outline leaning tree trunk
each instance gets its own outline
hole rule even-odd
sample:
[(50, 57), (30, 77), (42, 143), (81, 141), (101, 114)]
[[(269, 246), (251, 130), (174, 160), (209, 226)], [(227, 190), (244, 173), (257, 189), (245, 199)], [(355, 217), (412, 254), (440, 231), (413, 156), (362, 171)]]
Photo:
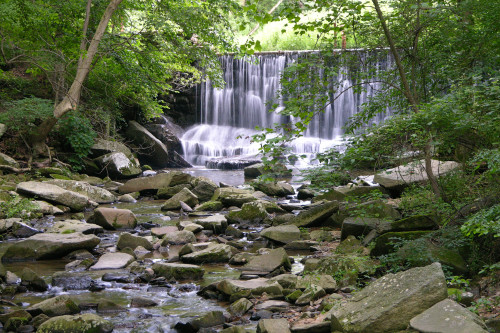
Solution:
[[(99, 44), (105, 32), (109, 22), (113, 14), (123, 0), (111, 0), (103, 15), (87, 50), (83, 50), (79, 60), (79, 64), (75, 78), (68, 92), (60, 103), (56, 105), (54, 110), (53, 117), (46, 119), (36, 130), (30, 139), (35, 154), (43, 152), (46, 139), (48, 135), (58, 120), (68, 112), (75, 109), (78, 105), (82, 90), (83, 84), (90, 70), (93, 59), (97, 52)], [(86, 40), (87, 22), (84, 26), (84, 33), (81, 39)], [(87, 9), (87, 16), (91, 14)]]
[[(403, 87), (403, 92), (415, 113), (418, 113), (419, 111), (416, 99), (411, 90), (400, 58), (391, 34), (385, 21), (385, 19), (379, 5), (378, 0), (372, 0), (385, 35), (388, 42), (398, 70)], [(431, 146), (429, 142), (424, 148), (425, 162), (425, 170), (433, 191), (438, 198), (442, 195), (438, 184), (437, 178), (434, 174), (432, 168), (432, 161)]]

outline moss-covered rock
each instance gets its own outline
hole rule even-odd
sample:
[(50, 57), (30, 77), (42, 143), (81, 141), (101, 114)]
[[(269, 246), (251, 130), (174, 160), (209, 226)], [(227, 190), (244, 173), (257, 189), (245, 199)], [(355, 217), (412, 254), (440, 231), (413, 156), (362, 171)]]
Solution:
[(248, 312), (253, 306), (252, 302), (245, 298), (242, 298), (237, 301), (233, 303), (228, 307), (228, 311), (231, 315), (236, 316), (241, 316)]
[(191, 183), (194, 187), (192, 192), (198, 196), (200, 202), (210, 201), (218, 187), (212, 180), (206, 177), (200, 176), (192, 179)]
[(339, 203), (335, 201), (328, 202), (322, 203), (301, 212), (295, 217), (288, 222), (291, 224), (293, 224), (299, 227), (307, 227), (312, 226), (319, 225), (326, 220), (333, 214), (339, 210)]
[(269, 216), (265, 208), (261, 203), (257, 202), (249, 202), (242, 205), (242, 209), (229, 212), (226, 217), (229, 223), (252, 224), (257, 224), (261, 222)]
[(232, 256), (232, 251), (230, 246), (225, 244), (218, 244), (212, 243), (205, 249), (181, 256), (181, 261), (188, 263), (197, 264), (208, 263), (229, 262)]
[(138, 247), (138, 246), (142, 246), (144, 248), (149, 251), (153, 250), (153, 246), (150, 241), (143, 237), (139, 236), (135, 236), (129, 233), (121, 233), (118, 239), (117, 246), (118, 249), (123, 249), (127, 247), (134, 249)]
[(60, 316), (52, 318), (46, 321), (38, 327), (37, 333), (109, 333), (113, 331), (114, 325), (110, 322), (95, 314), (89, 313), (73, 316), (69, 315)]
[(288, 195), (291, 195), (295, 194), (295, 191), (291, 185), (285, 182), (256, 182), (252, 184), (255, 189), (264, 193), (270, 196), (277, 197), (284, 197)]
[(156, 195), (158, 199), (169, 199), (171, 198), (178, 193), (184, 188), (187, 188), (188, 190), (192, 190), (193, 188), (191, 184), (177, 184), (179, 185), (165, 187), (158, 189)]
[(220, 201), (226, 207), (236, 206), (237, 207), (242, 207), (243, 204), (257, 200), (257, 198), (253, 196), (251, 191), (236, 188), (232, 187), (225, 187), (223, 188), (219, 188), (215, 191), (213, 197), (210, 199), (213, 201)]
[(22, 272), (20, 276), (21, 278), (21, 284), (25, 286), (30, 290), (37, 291), (43, 291), (41, 292), (48, 290), (48, 286), (46, 282), (39, 276), (34, 271), (27, 267), (25, 267)]
[(161, 209), (164, 210), (177, 210), (181, 209), (181, 201), (188, 205), (188, 206), (193, 207), (198, 204), (199, 201), (197, 196), (188, 189), (184, 187), (184, 188), (172, 197), (165, 202)]
[(192, 243), (196, 242), (196, 238), (192, 231), (183, 230), (181, 231), (176, 231), (168, 232), (168, 233), (164, 235), (161, 245), (163, 246), (167, 246), (170, 244), (183, 244)]
[(35, 315), (42, 313), (50, 317), (53, 317), (74, 314), (81, 312), (78, 306), (68, 295), (61, 295), (51, 298), (47, 299), (31, 306), (26, 309), (30, 314)]
[(222, 202), (218, 201), (213, 201), (209, 200), (211, 201), (207, 201), (199, 205), (195, 208), (195, 211), (219, 211), (223, 209), (223, 206)]
[(300, 239), (301, 233), (298, 227), (294, 225), (281, 225), (279, 226), (267, 228), (261, 231), (260, 235), (268, 239), (281, 243), (287, 244), (293, 241)]
[(202, 279), (204, 274), (204, 270), (200, 266), (188, 264), (168, 263), (156, 263), (151, 267), (157, 276), (161, 276), (167, 279), (184, 280), (198, 280)]
[(385, 254), (392, 252), (396, 249), (395, 244), (399, 241), (403, 241), (414, 240), (424, 236), (430, 233), (432, 231), (408, 231), (406, 232), (389, 232), (384, 234), (380, 236), (376, 239), (374, 248), (370, 251), (372, 256), (377, 256)]

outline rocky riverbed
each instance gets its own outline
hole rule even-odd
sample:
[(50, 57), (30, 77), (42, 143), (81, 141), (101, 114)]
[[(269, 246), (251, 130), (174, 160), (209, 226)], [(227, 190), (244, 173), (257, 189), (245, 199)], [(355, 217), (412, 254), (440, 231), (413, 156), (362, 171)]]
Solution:
[[(11, 218), (0, 220), (1, 289), (0, 320), (5, 332), (125, 332), (300, 332), (488, 332), (483, 320), (449, 297), (442, 264), (460, 273), (468, 270), (459, 253), (450, 253), (431, 244), (428, 249), (434, 254), (419, 267), (395, 274), (379, 275), (376, 256), (394, 251), (390, 240), (395, 237), (411, 240), (438, 228), (430, 216), (421, 216), (402, 219), (395, 200), (390, 199), (391, 190), (402, 184), (393, 179), (386, 187), (372, 186), (359, 182), (324, 193), (317, 193), (303, 186), (298, 189), (285, 182), (232, 186), (180, 171), (148, 172), (140, 177), (121, 181), (75, 174), (62, 176), (57, 167), (39, 171), (37, 176), (3, 176), (2, 200), (18, 200), (27, 207)], [(350, 199), (380, 190), (387, 196), (367, 201)], [(474, 295), (465, 292), (458, 297), (462, 304), (470, 304)], [(259, 166), (246, 169), (248, 174), (257, 175)], [(27, 205), (21, 198), (36, 199)]]

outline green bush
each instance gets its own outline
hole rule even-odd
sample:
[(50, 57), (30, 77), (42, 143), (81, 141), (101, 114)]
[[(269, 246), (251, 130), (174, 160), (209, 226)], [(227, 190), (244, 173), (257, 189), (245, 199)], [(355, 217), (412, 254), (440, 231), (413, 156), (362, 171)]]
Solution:
[(34, 97), (31, 97), (3, 103), (3, 106), (6, 112), (0, 113), (0, 123), (5, 123), (11, 132), (17, 132), (23, 134), (27, 134), (44, 120), (53, 115), (54, 106), (53, 101)]
[(461, 230), (465, 236), (472, 238), (477, 237), (487, 236), (491, 236), (494, 238), (500, 237), (500, 203), (488, 209), (484, 209), (473, 215), (462, 225)]

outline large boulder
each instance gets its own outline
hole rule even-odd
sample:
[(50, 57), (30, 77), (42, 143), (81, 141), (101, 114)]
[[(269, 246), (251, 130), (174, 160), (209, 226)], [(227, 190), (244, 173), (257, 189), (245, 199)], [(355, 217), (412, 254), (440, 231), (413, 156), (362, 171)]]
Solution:
[(268, 214), (265, 207), (262, 203), (258, 202), (250, 202), (242, 204), (242, 210), (237, 210), (231, 211), (226, 215), (226, 219), (227, 219), (229, 223), (250, 224), (257, 224), (261, 222), (267, 218)]
[(61, 258), (74, 251), (84, 249), (89, 251), (96, 247), (100, 242), (100, 239), (94, 235), (86, 235), (76, 232), (77, 233), (65, 234), (59, 234), (51, 233), (37, 234), (19, 242), (15, 243), (8, 247), (2, 258), (3, 261), (39, 260), (44, 259), (56, 259)]
[(6, 154), (0, 153), (0, 165), (10, 166), (11, 167), (15, 168), (19, 168), (19, 163), (15, 160)]
[(78, 220), (65, 220), (63, 221), (58, 221), (50, 228), (46, 231), (49, 233), (72, 234), (70, 233), (78, 232), (84, 234), (98, 234), (103, 232), (103, 227), (95, 224), (83, 222)]
[(425, 267), (414, 268), (404, 272), (384, 276), (363, 289), (346, 302), (335, 306), (331, 309), (332, 331), (336, 331), (334, 325), (341, 325), (343, 332), (391, 332), (406, 329), (412, 318), (426, 310), (435, 304), (447, 298), (447, 292), (446, 279), (439, 263), (434, 263)]
[(78, 211), (82, 211), (86, 207), (90, 205), (89, 199), (87, 196), (68, 190), (62, 188), (56, 185), (32, 181), (27, 182), (18, 183), (16, 190), (18, 193), (27, 195), (32, 197), (36, 197), (69, 207), (73, 210)]
[(362, 217), (347, 217), (343, 222), (341, 232), (341, 240), (345, 239), (349, 236), (354, 236), (358, 237), (360, 236), (367, 235), (370, 231), (375, 230), (380, 234), (388, 230), (390, 230), (391, 226), (390, 222), (383, 219), (378, 218)]
[(217, 215), (214, 215), (203, 218), (194, 219), (192, 222), (201, 226), (206, 230), (210, 230), (214, 231), (215, 234), (219, 234), (224, 233), (227, 227), (228, 227), (228, 223), (225, 216), (223, 215), (215, 214)]
[(170, 263), (154, 263), (152, 267), (154, 273), (158, 276), (165, 277), (166, 279), (185, 280), (198, 280), (202, 279), (204, 274), (204, 270), (200, 266), (188, 264)]
[(285, 182), (256, 182), (252, 184), (256, 191), (257, 190), (260, 191), (270, 196), (279, 197), (284, 197), (288, 195), (292, 195), (295, 194), (295, 191), (291, 185)]
[(67, 295), (62, 295), (47, 299), (31, 306), (26, 309), (31, 315), (35, 316), (42, 313), (50, 317), (55, 317), (59, 316), (75, 314), (80, 312), (78, 305)]
[(329, 218), (333, 214), (339, 210), (339, 203), (336, 201), (324, 202), (299, 213), (296, 217), (292, 218), (289, 224), (293, 224), (299, 227), (307, 227), (321, 224), (323, 222)]
[(140, 175), (142, 171), (138, 162), (134, 159), (129, 158), (124, 153), (120, 152), (115, 152), (100, 156), (93, 160), (101, 169), (101, 173), (108, 175), (115, 178), (129, 178), (134, 177)]
[(143, 147), (139, 151), (139, 155), (146, 163), (159, 168), (169, 167), (169, 153), (167, 147), (144, 127), (135, 121), (129, 121), (128, 127), (125, 133), (125, 135), (137, 145)]
[(193, 207), (197, 204), (198, 204), (198, 197), (188, 189), (187, 188), (183, 188), (183, 189), (165, 202), (161, 209), (164, 210), (178, 210), (182, 208), (181, 203), (182, 202), (183, 202), (188, 205), (188, 206)]
[(243, 292), (247, 292), (248, 296), (259, 296), (265, 293), (269, 295), (278, 296), (283, 296), (283, 289), (279, 283), (275, 281), (271, 281), (265, 278), (256, 278), (258, 279), (245, 280), (241, 280), (227, 279), (223, 280), (217, 284), (217, 290), (223, 294), (228, 297)]
[(207, 331), (212, 332), (215, 330), (210, 330), (211, 327), (221, 325), (225, 323), (225, 319), (224, 315), (222, 311), (211, 311), (206, 313), (201, 316), (191, 320), (185, 323), (183, 322), (178, 322), (174, 327), (177, 331), (182, 333), (195, 332), (205, 332)]
[(78, 315), (66, 315), (53, 318), (46, 321), (39, 326), (37, 333), (112, 333), (114, 326), (110, 321), (104, 319), (98, 315), (89, 313)]
[(226, 187), (222, 188), (218, 188), (215, 192), (211, 200), (216, 201), (220, 201), (225, 207), (229, 207), (234, 206), (241, 207), (243, 204), (257, 200), (257, 198), (253, 196), (252, 192), (247, 190), (230, 187)]
[(183, 131), (180, 127), (176, 126), (174, 131), (175, 124), (174, 127), (168, 124), (154, 124), (146, 124), (144, 127), (160, 141), (166, 146), (168, 151), (169, 157), (168, 166), (176, 168), (191, 167), (192, 165), (187, 162), (182, 156), (183, 150), (182, 143), (174, 132), (179, 134), (177, 135), (181, 135)]
[(218, 187), (210, 178), (200, 176), (195, 178), (191, 182), (193, 188), (192, 192), (199, 197), (200, 202), (210, 201)]
[(122, 209), (106, 208), (102, 207), (95, 210), (94, 213), (88, 220), (91, 223), (99, 225), (108, 230), (114, 230), (120, 228), (134, 228), (137, 223), (137, 219), (134, 213), (127, 209)]
[[(389, 190), (400, 191), (405, 186), (416, 183), (426, 182), (428, 178), (425, 167), (425, 160), (419, 160), (384, 171), (375, 175), (374, 182)], [(456, 169), (461, 165), (459, 163), (452, 161), (444, 161), (432, 160), (431, 163), (433, 174), (438, 177)]]
[(145, 238), (140, 236), (136, 236), (126, 232), (125, 233), (121, 233), (118, 239), (117, 245), (116, 245), (119, 250), (121, 250), (127, 248), (127, 247), (133, 249), (133, 250), (140, 246), (144, 248), (149, 251), (153, 250), (153, 246), (150, 241)]
[(93, 186), (86, 182), (70, 180), (55, 179), (53, 180), (45, 181), (44, 183), (55, 185), (67, 190), (79, 193), (87, 197), (91, 200), (100, 204), (111, 203), (115, 201), (115, 196), (111, 193), (105, 189), (99, 187)]
[(134, 261), (134, 257), (130, 254), (117, 252), (118, 253), (106, 253), (100, 257), (97, 263), (89, 269), (93, 270), (118, 269), (127, 267), (131, 263)]
[(172, 171), (165, 173), (160, 173), (153, 176), (147, 177), (142, 177), (129, 180), (126, 183), (119, 187), (119, 192), (123, 194), (128, 193), (144, 191), (151, 190), (157, 190), (163, 188), (180, 184), (185, 184), (189, 183), (192, 177), (191, 175), (178, 171)]
[(183, 231), (173, 231), (166, 234), (163, 238), (161, 245), (163, 246), (167, 246), (170, 244), (183, 244), (192, 243), (196, 242), (196, 238), (193, 232), (185, 230), (181, 230)]
[(287, 320), (285, 319), (262, 319), (258, 322), (257, 329), (256, 333), (290, 333), (289, 325)]
[(52, 279), (52, 287), (60, 287), (66, 290), (88, 290), (93, 283), (93, 279), (87, 274), (85, 272), (79, 273), (61, 271), (53, 274)]
[(113, 141), (97, 138), (95, 141), (94, 145), (90, 148), (90, 152), (92, 157), (97, 157), (111, 153), (116, 152), (120, 152), (124, 154), (128, 157), (132, 159), (133, 155), (130, 149), (122, 143), (117, 141)]
[(278, 248), (273, 250), (272, 250), (265, 254), (251, 258), (249, 262), (241, 268), (243, 272), (250, 272), (256, 275), (266, 275), (283, 267), (285, 271), (291, 271), (291, 265), (287, 252), (282, 248)]
[(279, 226), (267, 228), (261, 231), (260, 235), (268, 239), (281, 243), (287, 244), (293, 241), (299, 240), (301, 235), (300, 230), (296, 225), (281, 225)]
[(212, 243), (205, 249), (184, 255), (181, 257), (181, 261), (188, 263), (196, 264), (211, 263), (223, 262), (227, 262), (231, 259), (232, 255), (231, 246), (223, 244), (218, 244)]
[(410, 327), (420, 332), (453, 333), (484, 333), (488, 332), (486, 326), (480, 317), (463, 307), (461, 305), (450, 299), (445, 299), (411, 319), (410, 323)]

